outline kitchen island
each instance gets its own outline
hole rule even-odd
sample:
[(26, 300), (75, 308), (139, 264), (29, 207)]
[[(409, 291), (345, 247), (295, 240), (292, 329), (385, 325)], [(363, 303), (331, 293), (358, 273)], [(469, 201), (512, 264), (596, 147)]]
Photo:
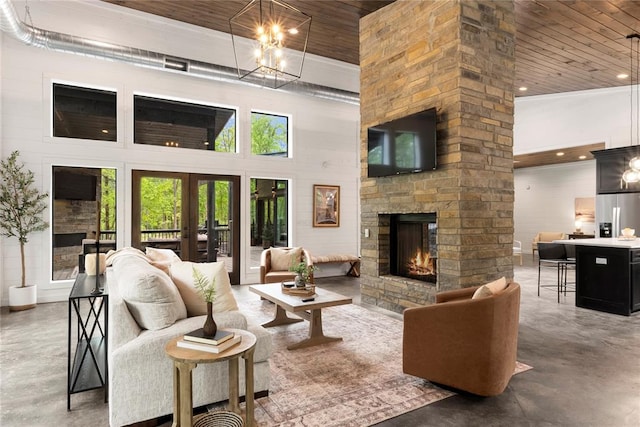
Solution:
[(617, 314), (627, 315), (640, 310), (640, 239), (627, 240), (620, 238), (595, 238), (575, 240), (557, 240), (553, 242), (568, 245), (574, 245), (576, 249), (576, 306)]

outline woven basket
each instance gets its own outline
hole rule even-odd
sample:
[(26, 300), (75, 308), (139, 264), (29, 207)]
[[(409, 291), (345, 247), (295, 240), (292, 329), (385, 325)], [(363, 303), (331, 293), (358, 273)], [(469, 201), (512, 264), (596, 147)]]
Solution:
[(213, 411), (202, 414), (194, 418), (193, 427), (241, 427), (244, 425), (242, 417), (239, 415), (229, 411)]

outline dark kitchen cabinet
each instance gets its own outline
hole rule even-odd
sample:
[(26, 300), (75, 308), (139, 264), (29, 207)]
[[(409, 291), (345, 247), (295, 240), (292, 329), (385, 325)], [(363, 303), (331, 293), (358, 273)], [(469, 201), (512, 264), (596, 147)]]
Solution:
[(625, 183), (622, 179), (622, 175), (629, 167), (629, 160), (636, 156), (640, 156), (640, 146), (625, 147), (603, 150), (593, 151), (592, 153), (596, 160), (596, 194), (630, 193), (635, 192), (640, 192), (640, 183)]
[(577, 245), (576, 250), (577, 276), (576, 303), (578, 307), (588, 308), (616, 314), (629, 315), (633, 312), (640, 310), (640, 249), (635, 249)]

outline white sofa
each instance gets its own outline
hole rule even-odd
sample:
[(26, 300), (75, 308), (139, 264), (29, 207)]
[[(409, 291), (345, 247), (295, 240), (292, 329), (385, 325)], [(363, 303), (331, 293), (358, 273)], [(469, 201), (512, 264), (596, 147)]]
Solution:
[[(108, 268), (106, 275), (109, 298), (108, 362), (109, 366), (109, 417), (111, 426), (120, 426), (152, 419), (173, 413), (173, 377), (172, 362), (165, 354), (164, 347), (170, 339), (199, 328), (204, 324), (204, 316), (186, 317), (186, 310), (179, 309), (178, 319), (169, 326), (153, 330), (145, 329), (139, 325), (141, 312), (151, 306), (154, 316), (163, 315), (172, 310), (163, 300), (163, 296), (158, 297), (158, 301), (145, 302), (147, 308), (139, 301), (129, 299), (131, 284), (140, 283), (142, 288), (150, 282), (144, 276), (150, 274), (156, 278), (156, 272), (148, 271), (151, 265), (140, 256), (132, 256), (124, 262), (119, 262)], [(214, 313), (214, 319), (219, 327), (246, 329), (256, 335), (257, 341), (254, 357), (254, 384), (256, 394), (268, 394), (270, 380), (269, 359), (272, 350), (270, 333), (260, 326), (248, 324), (244, 315), (236, 310)], [(196, 407), (228, 399), (228, 363), (200, 364), (193, 372), (193, 403)], [(240, 362), (240, 391), (244, 390), (244, 365)], [(167, 274), (159, 270), (161, 275)]]

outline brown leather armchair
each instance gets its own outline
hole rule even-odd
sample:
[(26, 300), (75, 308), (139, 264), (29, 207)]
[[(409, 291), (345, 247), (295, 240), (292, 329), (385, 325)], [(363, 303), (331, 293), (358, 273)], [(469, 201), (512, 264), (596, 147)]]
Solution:
[[(288, 247), (284, 248), (270, 248), (263, 251), (261, 255), (260, 270), (260, 283), (275, 283), (285, 281), (291, 281), (295, 279), (296, 273), (288, 270), (293, 263), (305, 262), (309, 266), (313, 265), (312, 258), (308, 251), (303, 248), (293, 248)], [(286, 256), (289, 252), (299, 250), (300, 250), (299, 258), (295, 259)], [(314, 283), (313, 273), (310, 276), (310, 282)]]
[(517, 352), (520, 298), (520, 285), (512, 281), (505, 289), (492, 296), (470, 299), (478, 287), (469, 288), (439, 293), (436, 297), (436, 304), (423, 307), (409, 308), (404, 311), (403, 349), (403, 371), (408, 374), (423, 378), (435, 383), (483, 396), (494, 396), (503, 392), (514, 372)]

